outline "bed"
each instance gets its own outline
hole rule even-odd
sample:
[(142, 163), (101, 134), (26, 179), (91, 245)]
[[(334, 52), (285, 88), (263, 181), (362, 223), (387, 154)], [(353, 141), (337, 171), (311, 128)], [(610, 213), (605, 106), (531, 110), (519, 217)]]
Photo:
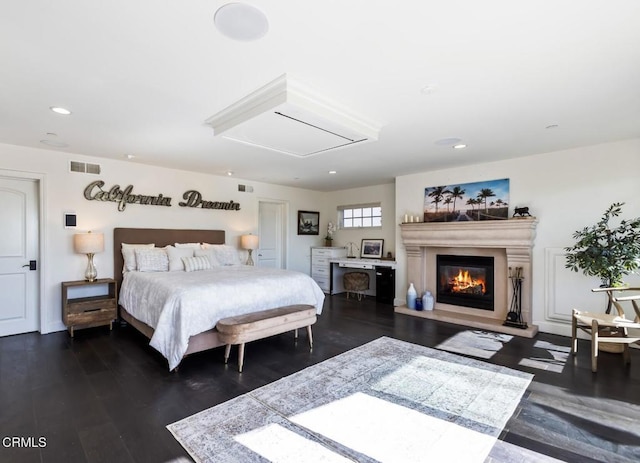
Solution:
[(133, 244), (154, 243), (158, 248), (177, 243), (198, 243), (225, 244), (225, 232), (220, 230), (198, 230), (115, 228), (114, 233), (114, 270), (120, 291), (119, 303), (120, 317), (150, 339), (150, 345), (160, 352), (168, 361), (170, 370), (176, 368), (182, 359), (187, 355), (223, 345), (214, 326), (219, 319), (292, 304), (307, 304), (315, 306), (318, 314), (322, 311), (324, 293), (308, 275), (285, 270), (243, 266), (215, 267), (201, 271), (187, 272), (134, 272), (120, 273), (125, 261), (121, 253), (122, 243)]

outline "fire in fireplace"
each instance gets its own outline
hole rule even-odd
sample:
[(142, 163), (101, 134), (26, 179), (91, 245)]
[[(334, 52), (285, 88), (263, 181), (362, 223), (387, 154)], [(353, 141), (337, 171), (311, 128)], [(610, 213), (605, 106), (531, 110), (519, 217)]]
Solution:
[(494, 310), (494, 257), (480, 256), (437, 255), (437, 285), (436, 298), (437, 302), (486, 310)]

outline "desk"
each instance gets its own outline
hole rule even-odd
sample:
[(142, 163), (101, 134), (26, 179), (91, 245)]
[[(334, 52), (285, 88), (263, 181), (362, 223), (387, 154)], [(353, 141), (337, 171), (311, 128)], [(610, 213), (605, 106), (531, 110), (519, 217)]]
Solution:
[(393, 304), (393, 300), (395, 295), (395, 277), (396, 261), (377, 259), (335, 258), (329, 260), (330, 264), (330, 294), (336, 294), (345, 292), (343, 281), (343, 275), (348, 272), (354, 271), (365, 272), (369, 274), (370, 278), (370, 285), (369, 290), (364, 292), (365, 294), (376, 297), (379, 302)]

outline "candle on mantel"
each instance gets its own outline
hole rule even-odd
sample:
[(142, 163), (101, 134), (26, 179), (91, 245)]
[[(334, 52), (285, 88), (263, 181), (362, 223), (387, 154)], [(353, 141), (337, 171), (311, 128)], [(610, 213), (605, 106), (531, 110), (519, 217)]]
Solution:
[(404, 222), (402, 223), (407, 223), (408, 221), (408, 214), (405, 214), (404, 217)]

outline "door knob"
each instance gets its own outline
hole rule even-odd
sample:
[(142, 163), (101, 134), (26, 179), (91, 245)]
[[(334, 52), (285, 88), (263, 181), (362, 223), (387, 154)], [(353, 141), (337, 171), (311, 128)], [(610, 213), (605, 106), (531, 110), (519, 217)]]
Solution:
[(29, 270), (37, 270), (37, 267), (36, 260), (30, 260), (29, 263), (22, 266), (23, 268), (28, 267), (29, 267)]

